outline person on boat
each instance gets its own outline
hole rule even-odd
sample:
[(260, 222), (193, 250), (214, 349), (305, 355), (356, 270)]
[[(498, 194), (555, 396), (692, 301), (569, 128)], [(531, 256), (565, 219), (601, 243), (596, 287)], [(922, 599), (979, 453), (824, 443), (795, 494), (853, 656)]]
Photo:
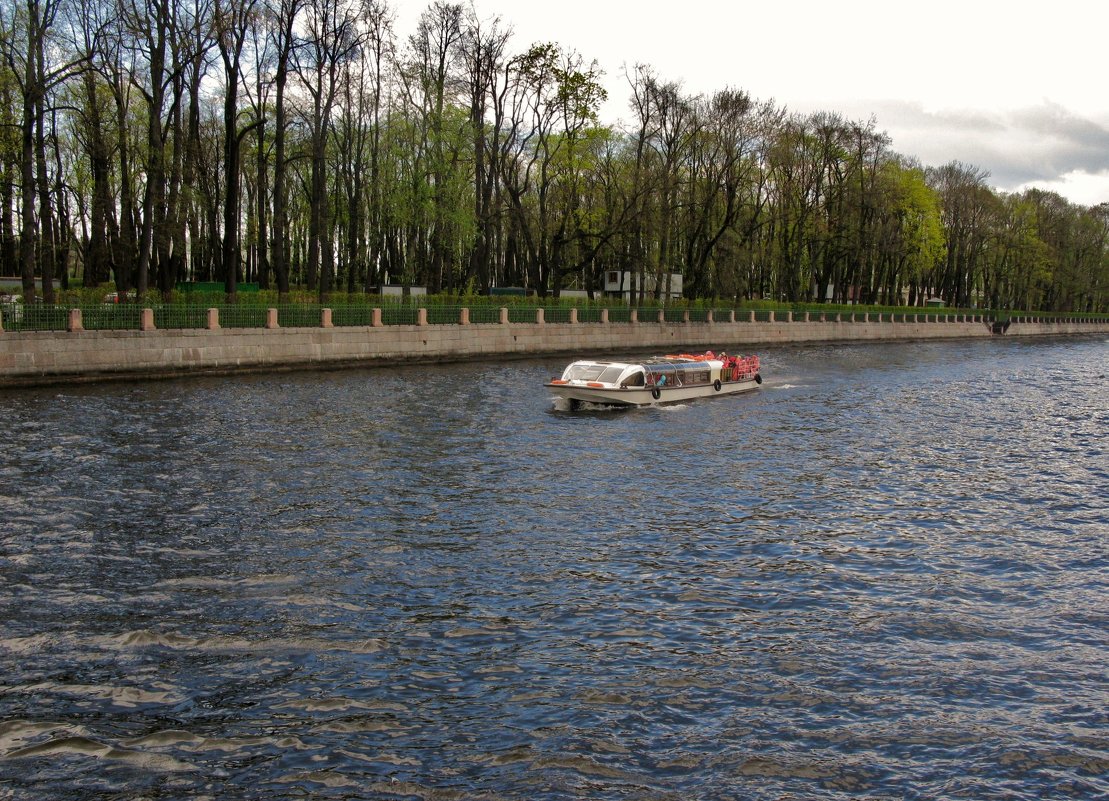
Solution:
[(666, 374), (665, 376), (664, 374), (659, 376), (655, 386), (661, 387), (665, 385), (667, 380)]

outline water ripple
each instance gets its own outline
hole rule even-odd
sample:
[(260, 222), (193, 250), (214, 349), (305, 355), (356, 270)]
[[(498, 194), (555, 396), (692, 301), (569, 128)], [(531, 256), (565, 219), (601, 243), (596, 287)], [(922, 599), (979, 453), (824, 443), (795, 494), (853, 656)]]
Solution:
[(1109, 626), (1107, 341), (1094, 338), (779, 348), (762, 353), (767, 380), (758, 394), (663, 408), (566, 412), (540, 388), (558, 362), (460, 365), (90, 387), (0, 394), (9, 445), (0, 473), (0, 785), (21, 799), (158, 798), (685, 799), (970, 799), (1109, 798), (1109, 689), (1105, 677)]

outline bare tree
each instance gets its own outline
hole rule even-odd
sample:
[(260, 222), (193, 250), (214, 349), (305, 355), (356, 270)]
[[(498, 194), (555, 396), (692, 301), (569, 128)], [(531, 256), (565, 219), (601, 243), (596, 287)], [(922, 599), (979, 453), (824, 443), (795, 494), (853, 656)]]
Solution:
[(88, 54), (82, 53), (71, 59), (64, 59), (59, 63), (47, 64), (47, 55), (55, 52), (47, 44), (56, 33), (55, 26), (63, 9), (62, 0), (27, 0), (23, 6), (0, 7), (0, 45), (21, 99), (23, 108), (20, 124), (22, 152), (21, 161), (21, 221), (20, 256), (23, 294), (29, 301), (35, 298), (34, 278), (37, 266), (41, 274), (43, 299), (47, 304), (54, 301), (53, 275), (55, 269), (53, 243), (53, 214), (47, 174), (45, 121), (49, 93), (87, 66)]
[(311, 171), (308, 247), (308, 288), (318, 287), (321, 302), (326, 300), (331, 287), (334, 270), (334, 244), (331, 231), (334, 221), (334, 212), (327, 188), (326, 144), (332, 123), (332, 111), (338, 91), (342, 65), (360, 52), (361, 36), (357, 23), (359, 8), (346, 0), (306, 0), (304, 21), (305, 38), (293, 55), (295, 68), (308, 95), (308, 106), (305, 110), (306, 121), (309, 128)]
[(236, 301), (238, 277), (241, 264), (239, 241), (240, 152), (242, 140), (249, 132), (263, 124), (262, 117), (240, 129), (239, 125), (238, 91), (242, 75), (242, 52), (252, 20), (257, 0), (220, 0), (216, 6), (213, 28), (224, 68), (225, 85), (224, 90), (224, 231), (222, 257), (226, 292), (229, 302)]
[(476, 236), (471, 250), (467, 274), (463, 283), (476, 279), (479, 288), (487, 292), (491, 285), (491, 261), (497, 211), (494, 205), (494, 192), (498, 175), (491, 154), (502, 134), (505, 122), (505, 102), (509, 85), (505, 72), (506, 50), (513, 31), (496, 18), (486, 22), (478, 18), (472, 8), (466, 18), (460, 41), (459, 54), (465, 73), (473, 146), (474, 180), (474, 215), (476, 223)]
[(343, 246), (341, 258), (345, 273), (347, 292), (354, 292), (358, 286), (367, 286), (376, 270), (370, 268), (368, 222), (372, 219), (376, 228), (380, 213), (380, 188), (377, 183), (380, 167), (380, 122), (385, 76), (383, 71), (392, 47), (390, 21), (386, 6), (372, 0), (364, 7), (360, 20), (361, 56), (343, 62), (338, 101), (339, 120), (333, 131), (336, 141), (337, 175), (345, 202), (341, 221)]
[(286, 179), (287, 173), (286, 144), (287, 125), (286, 96), (288, 76), (296, 43), (293, 29), (304, 0), (271, 0), (271, 4), (267, 6), (267, 15), (271, 22), (271, 35), (275, 53), (274, 163), (273, 186), (273, 238), (272, 261), (280, 299), (284, 300), (288, 295), (290, 286), (289, 278), (287, 232), (288, 221)]
[(425, 146), (422, 155), (427, 176), (425, 186), (431, 194), (431, 218), (426, 251), (429, 263), (427, 269), (432, 291), (443, 289), (450, 255), (448, 232), (452, 215), (450, 185), (452, 153), (456, 152), (457, 132), (448, 123), (448, 111), (461, 93), (461, 83), (454, 67), (462, 33), (463, 10), (461, 5), (437, 1), (428, 7), (421, 16), (415, 33), (409, 37), (408, 57), (401, 71), (405, 97), (422, 130)]
[(366, 16), (366, 41), (372, 96), (372, 114), (369, 153), (370, 160), (368, 213), (372, 230), (367, 247), (367, 259), (366, 282), (376, 284), (379, 279), (378, 269), (385, 247), (384, 200), (382, 186), (382, 111), (387, 101), (385, 94), (388, 77), (386, 71), (395, 63), (395, 47), (392, 16), (385, 3), (372, 3)]
[[(691, 279), (689, 289), (694, 296), (702, 296), (719, 289), (720, 283), (709, 268), (723, 238), (730, 233), (736, 237), (736, 248), (741, 252), (749, 252), (755, 231), (763, 219), (762, 211), (766, 201), (765, 174), (762, 170), (760, 151), (770, 131), (780, 118), (771, 103), (756, 103), (745, 91), (725, 89), (698, 103), (696, 113), (699, 117), (691, 155), (691, 195), (685, 228), (686, 246), (685, 263)], [(740, 287), (732, 274), (728, 281), (733, 293)]]
[[(84, 255), (85, 283), (93, 285), (109, 281), (111, 276), (113, 248), (117, 247), (118, 227), (115, 217), (115, 199), (112, 194), (111, 177), (112, 144), (107, 117), (102, 101), (108, 86), (102, 75), (94, 68), (83, 70), (81, 77), (83, 104), (79, 111), (79, 124), (76, 131), (87, 155), (91, 184), (91, 201), (88, 213), (87, 247)], [(101, 34), (112, 11), (107, 4), (90, 2), (78, 21), (81, 51), (91, 66), (100, 62), (98, 50), (104, 38)]]
[(646, 83), (648, 102), (654, 106), (653, 116), (657, 123), (656, 135), (649, 141), (655, 151), (660, 175), (657, 222), (658, 252), (654, 282), (656, 303), (671, 296), (671, 276), (680, 266), (675, 256), (676, 239), (674, 232), (684, 177), (682, 166), (687, 159), (689, 146), (697, 132), (698, 119), (693, 112), (694, 101), (683, 94), (680, 83), (651, 80)]
[(207, 40), (196, 41), (188, 32), (204, 22), (194, 18), (190, 12), (203, 14), (207, 9), (198, 5), (191, 10), (171, 0), (120, 0), (120, 16), (129, 35), (121, 44), (133, 55), (135, 68), (129, 74), (130, 83), (143, 96), (146, 106), (146, 147), (144, 155), (145, 181), (136, 275), (136, 288), (140, 297), (148, 290), (152, 268), (159, 270), (159, 282), (164, 293), (172, 289), (173, 222), (172, 193), (170, 184), (172, 164), (167, 165), (165, 144), (185, 88), (181, 76), (192, 61), (191, 54), (193, 45), (209, 46)]
[(951, 305), (965, 305), (970, 289), (982, 264), (980, 260), (987, 245), (989, 228), (985, 224), (990, 211), (993, 199), (985, 183), (989, 174), (978, 168), (958, 162), (952, 162), (928, 172), (929, 181), (940, 197), (943, 223), (947, 234), (946, 257), (937, 275), (925, 286), (914, 292), (914, 300), (922, 304), (927, 300), (928, 291), (938, 292)]
[(650, 262), (655, 253), (650, 244), (653, 240), (653, 232), (649, 227), (650, 199), (654, 193), (654, 176), (650, 168), (650, 142), (657, 134), (659, 127), (653, 95), (658, 80), (652, 68), (644, 64), (636, 64), (629, 74), (625, 68), (625, 76), (631, 92), (630, 107), (635, 116), (632, 137), (634, 157), (634, 165), (631, 178), (633, 187), (631, 194), (636, 203), (631, 219), (632, 228), (629, 232), (625, 267), (629, 267), (634, 276), (633, 301), (636, 305), (642, 305), (646, 297), (647, 285), (645, 277), (650, 267)]

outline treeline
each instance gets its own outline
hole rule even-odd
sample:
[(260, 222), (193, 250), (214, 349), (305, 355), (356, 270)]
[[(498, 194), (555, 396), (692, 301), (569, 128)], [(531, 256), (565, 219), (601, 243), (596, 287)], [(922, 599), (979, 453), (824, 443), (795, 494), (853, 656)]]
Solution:
[(459, 5), (435, 1), (407, 37), (395, 31), (391, 9), (379, 0), (0, 0), (0, 263), (5, 274), (21, 274), (25, 296), (53, 300), (55, 283), (76, 275), (88, 286), (113, 280), (119, 290), (171, 290), (179, 280), (222, 281), (233, 300), (238, 282), (253, 281), (284, 294), (302, 284), (324, 299), (333, 291), (355, 292), (387, 282), (423, 284), (432, 292), (480, 292), (492, 286), (525, 286), (545, 296), (570, 288), (601, 292), (606, 271), (631, 271), (638, 287), (664, 289), (669, 273), (680, 273), (688, 297), (913, 304), (938, 296), (951, 305), (1103, 312), (1109, 309), (1109, 205), (1083, 208), (1042, 190), (1007, 196), (991, 190), (984, 171), (957, 162), (931, 170), (895, 152), (874, 121), (853, 121), (833, 113), (798, 115), (734, 88), (696, 97), (642, 65), (627, 69), (628, 122), (619, 129), (597, 118), (606, 97), (598, 65), (555, 43), (519, 46), (507, 22)]

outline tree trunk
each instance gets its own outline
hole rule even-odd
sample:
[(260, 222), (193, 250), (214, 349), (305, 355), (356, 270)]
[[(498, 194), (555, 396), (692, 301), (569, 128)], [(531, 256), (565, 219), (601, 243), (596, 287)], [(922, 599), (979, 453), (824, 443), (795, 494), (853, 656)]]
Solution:
[(270, 271), (268, 250), (269, 250), (268, 234), (267, 205), (268, 195), (267, 190), (268, 168), (265, 150), (265, 125), (259, 125), (257, 133), (257, 157), (256, 161), (257, 177), (256, 201), (257, 251), (257, 279), (261, 289), (269, 289), (270, 285), (269, 276)]
[[(238, 83), (237, 54), (235, 54), (236, 64), (227, 68), (225, 76), (227, 83), (224, 100), (224, 182), (225, 186), (224, 207), (224, 233), (221, 260), (225, 278), (225, 291), (228, 302), (233, 303), (237, 300), (238, 271), (240, 266), (239, 245), (239, 139), (237, 133), (237, 103)], [(225, 51), (224, 58), (228, 60), (229, 56)]]
[(116, 248), (112, 259), (115, 284), (118, 291), (124, 292), (134, 287), (134, 260), (136, 248), (136, 238), (129, 142), (127, 126), (128, 120), (126, 100), (126, 89), (120, 85), (123, 80), (117, 74), (113, 88), (115, 97), (117, 116), (116, 125), (117, 149), (120, 168), (120, 229)]
[(22, 157), (21, 161), (22, 201), (21, 205), (22, 219), (20, 250), (22, 289), (26, 303), (34, 302), (36, 295), (35, 280), (38, 234), (35, 215), (36, 197), (36, 185), (34, 167), (34, 154), (36, 111), (39, 101), (34, 37), (37, 31), (37, 16), (33, 16), (28, 22), (28, 49), (25, 67), (21, 132)]

